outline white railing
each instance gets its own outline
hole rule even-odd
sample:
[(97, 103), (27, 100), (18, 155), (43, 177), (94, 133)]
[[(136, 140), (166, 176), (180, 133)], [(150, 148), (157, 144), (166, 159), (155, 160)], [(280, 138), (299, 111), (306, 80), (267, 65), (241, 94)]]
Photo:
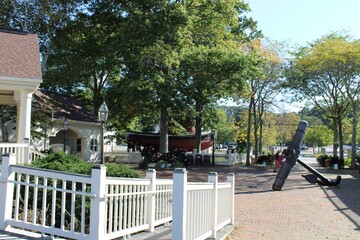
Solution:
[[(144, 231), (153, 231), (156, 226), (173, 221), (173, 239), (204, 239), (208, 237), (216, 237), (216, 232), (227, 224), (233, 224), (234, 215), (234, 175), (228, 175), (228, 182), (222, 183), (217, 183), (217, 174), (212, 172), (209, 176), (209, 183), (186, 183), (187, 172), (183, 169), (176, 169), (174, 173), (174, 180), (156, 179), (156, 170), (147, 170), (146, 179), (106, 178), (106, 167), (101, 165), (94, 165), (91, 176), (67, 173), (21, 166), (16, 166), (16, 155), (4, 156), (1, 168), (0, 191), (0, 230), (10, 230), (14, 227), (46, 235), (75, 239), (115, 239)], [(180, 228), (187, 234), (178, 234)], [(188, 223), (182, 229), (182, 222)]]
[(2, 159), (2, 155), (7, 154), (15, 154), (16, 156), (16, 163), (18, 164), (22, 164), (29, 163), (29, 157), (25, 157), (28, 156), (29, 156), (29, 143), (27, 142), (23, 143), (0, 143), (0, 159)]
[(29, 159), (29, 163), (30, 163), (35, 160), (39, 158), (43, 158), (46, 157), (46, 154), (40, 152), (32, 148), (30, 148)]
[(109, 239), (119, 238), (119, 237), (146, 230), (153, 231), (156, 226), (172, 221), (171, 203), (173, 180), (166, 180), (156, 179), (156, 174), (155, 170), (148, 170), (146, 174), (146, 179), (131, 179), (107, 178), (106, 183), (106, 190), (105, 194), (106, 202), (106, 214), (105, 233)]
[(172, 180), (156, 180), (155, 170), (148, 171), (147, 175), (148, 179), (136, 179), (106, 178), (106, 166), (97, 166), (93, 168), (91, 176), (65, 173), (14, 165), (16, 161), (14, 156), (3, 157), (1, 182), (6, 184), (0, 184), (0, 194), (7, 193), (0, 203), (0, 229), (6, 229), (10, 227), (14, 227), (49, 235), (75, 239), (113, 239), (146, 230), (154, 230), (155, 226), (172, 220), (170, 199), (172, 195)]
[(175, 169), (174, 175), (173, 212), (173, 227), (172, 236), (174, 240), (195, 239), (201, 239), (212, 238), (216, 239), (218, 230), (228, 224), (234, 224), (234, 174), (229, 174), (226, 183), (218, 183), (218, 178), (217, 173), (209, 173), (208, 183), (187, 183), (187, 173), (185, 169)]
[(0, 143), (0, 160), (2, 159), (2, 155), (7, 154), (15, 154), (17, 159), (16, 162), (18, 165), (29, 164), (36, 159), (45, 157), (46, 155), (30, 147), (29, 140), (25, 139), (23, 143)]

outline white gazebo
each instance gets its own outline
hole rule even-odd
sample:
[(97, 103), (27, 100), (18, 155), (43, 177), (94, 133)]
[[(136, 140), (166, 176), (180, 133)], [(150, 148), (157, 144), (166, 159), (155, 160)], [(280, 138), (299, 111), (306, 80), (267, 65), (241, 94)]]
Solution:
[(26, 32), (13, 30), (4, 29), (0, 28), (0, 105), (12, 105), (16, 106), (17, 113), (16, 128), (16, 134), (15, 143), (23, 143), (25, 139), (30, 139), (31, 109), (31, 105), (33, 93), (37, 90), (42, 80), (40, 58), (38, 40), (37, 36)]

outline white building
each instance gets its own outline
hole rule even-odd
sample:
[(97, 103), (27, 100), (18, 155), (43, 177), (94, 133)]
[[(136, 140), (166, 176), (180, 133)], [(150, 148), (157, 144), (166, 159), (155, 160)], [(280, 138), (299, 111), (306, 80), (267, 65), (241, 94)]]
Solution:
[[(9, 127), (8, 130), (15, 132), (9, 134), (11, 141), (17, 143), (23, 143), (25, 139), (30, 139), (33, 146), (38, 150), (42, 150), (50, 148), (57, 149), (55, 148), (63, 149), (65, 142), (67, 151), (78, 155), (88, 161), (95, 161), (100, 159), (102, 142), (101, 135), (102, 130), (101, 125), (97, 120), (97, 116), (84, 108), (74, 99), (63, 95), (42, 91), (37, 91), (42, 81), (40, 58), (38, 42), (37, 36), (26, 32), (3, 29), (0, 28), (0, 105), (9, 105), (16, 106), (16, 122), (14, 127)], [(33, 110), (40, 111), (47, 111), (52, 124), (45, 126), (41, 126), (44, 137), (40, 139), (34, 139), (31, 135), (31, 118), (32, 108), (35, 103), (38, 108)], [(69, 128), (64, 135), (63, 124), (65, 118), (69, 123)]]

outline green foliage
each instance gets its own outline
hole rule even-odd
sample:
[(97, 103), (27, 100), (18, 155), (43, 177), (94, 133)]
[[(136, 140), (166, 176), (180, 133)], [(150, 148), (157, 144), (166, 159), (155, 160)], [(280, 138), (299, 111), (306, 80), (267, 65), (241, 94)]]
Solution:
[(325, 167), (326, 165), (326, 160), (329, 159), (329, 156), (325, 154), (321, 154), (323, 155), (320, 155), (316, 157), (316, 161), (321, 165), (319, 166)]
[(313, 145), (320, 147), (324, 146), (329, 145), (332, 143), (333, 139), (332, 140), (333, 132), (333, 131), (327, 127), (323, 125), (317, 125), (319, 126), (314, 125), (316, 126), (311, 126), (307, 128), (304, 140), (305, 144), (309, 146), (315, 146)]
[(318, 156), (317, 155), (316, 159), (319, 164), (323, 167), (332, 167), (334, 163), (335, 164), (338, 164), (339, 168), (343, 168), (345, 163), (345, 160), (343, 159), (339, 159), (339, 157), (337, 156), (335, 157), (330, 155), (322, 154)]
[[(47, 169), (66, 172), (82, 174), (91, 175), (92, 168), (94, 164), (86, 162), (80, 158), (74, 155), (68, 155), (63, 152), (55, 152), (48, 155), (47, 157), (37, 159), (29, 166), (33, 167)], [(139, 174), (135, 171), (131, 169), (126, 166), (119, 164), (115, 164), (109, 163), (106, 164), (107, 170), (107, 176), (116, 177), (138, 178)]]
[(116, 177), (135, 178), (139, 178), (140, 176), (137, 172), (124, 165), (120, 164), (112, 163), (108, 163), (106, 164), (107, 170), (107, 176)]
[(61, 151), (59, 152), (55, 152), (50, 154), (44, 158), (39, 158), (32, 162), (30, 166), (38, 168), (48, 169), (72, 173), (76, 173), (90, 175), (93, 164), (87, 163), (80, 158), (74, 155), (68, 155)]

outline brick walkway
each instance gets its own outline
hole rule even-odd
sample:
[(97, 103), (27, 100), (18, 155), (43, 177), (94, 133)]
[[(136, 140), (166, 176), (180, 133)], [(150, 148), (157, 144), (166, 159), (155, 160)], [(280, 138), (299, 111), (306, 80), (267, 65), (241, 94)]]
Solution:
[[(272, 172), (272, 168), (263, 168), (256, 166), (247, 167), (243, 166), (205, 168), (189, 168), (188, 173), (188, 181), (207, 181), (207, 172), (218, 172), (220, 182), (225, 180), (226, 174), (230, 172), (235, 173), (236, 184), (235, 188), (235, 199), (236, 203), (235, 216), (236, 225), (233, 231), (227, 236), (227, 240), (282, 239), (300, 240), (305, 239), (360, 239), (360, 173), (356, 170), (341, 170), (337, 171), (320, 168), (316, 165), (311, 165), (329, 179), (334, 180), (339, 173), (342, 177), (341, 183), (335, 187), (323, 186), (309, 183), (302, 175), (310, 174), (307, 170), (297, 163), (292, 170), (281, 191), (272, 191), (272, 185), (277, 174)], [(172, 173), (164, 172), (158, 172), (158, 177), (168, 177)]]
[(237, 224), (234, 231), (228, 236), (227, 240), (240, 239), (244, 240), (251, 239), (290, 239), (294, 240), (299, 239), (360, 239), (360, 183), (358, 171), (350, 170), (344, 170), (336, 171), (324, 169), (320, 169), (314, 165), (320, 171), (329, 179), (335, 179), (338, 173), (342, 176), (342, 181), (337, 187), (321, 186), (307, 182), (302, 175), (306, 175), (310, 173), (297, 163), (290, 174), (281, 191), (271, 191), (276, 174), (269, 169), (243, 168), (236, 172), (236, 213), (235, 220)]

